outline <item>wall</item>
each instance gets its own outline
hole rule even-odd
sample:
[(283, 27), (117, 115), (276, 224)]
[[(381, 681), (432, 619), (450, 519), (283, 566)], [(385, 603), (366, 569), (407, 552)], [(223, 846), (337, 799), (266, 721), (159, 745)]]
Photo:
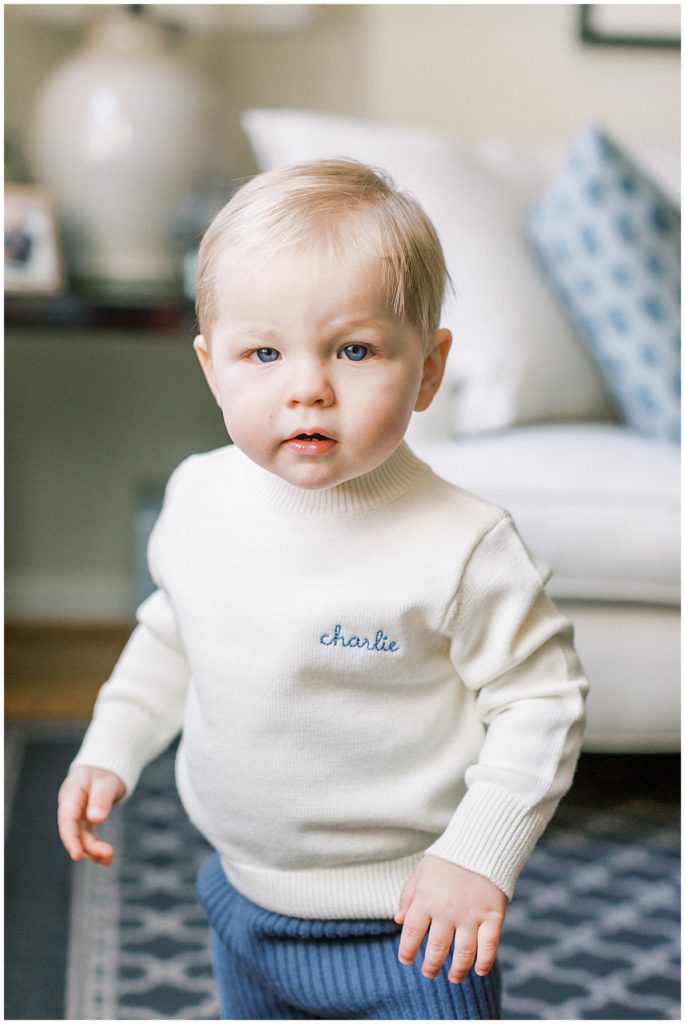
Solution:
[[(221, 126), (225, 142), (224, 164), (240, 176), (254, 172), (254, 164), (238, 123), (238, 112), (248, 106), (302, 107), (373, 118), (413, 122), (467, 137), (498, 134), (540, 138), (562, 143), (592, 117), (625, 138), (666, 147), (673, 146), (680, 129), (679, 53), (672, 51), (596, 48), (581, 44), (578, 33), (579, 5), (362, 4), (320, 6), (315, 22), (304, 31), (278, 37), (250, 34), (217, 38), (212, 43), (216, 88), (223, 91), (225, 117)], [(205, 42), (194, 54), (199, 58)]]
[[(237, 176), (252, 173), (255, 166), (237, 120), (240, 110), (249, 105), (299, 106), (360, 116), (405, 120), (468, 136), (501, 134), (562, 140), (591, 117), (629, 138), (664, 146), (676, 144), (680, 122), (679, 52), (649, 49), (589, 47), (578, 38), (579, 5), (563, 4), (317, 4), (311, 21), (300, 29), (276, 34), (245, 30), (184, 37), (178, 47), (214, 89), (216, 146), (211, 158), (213, 165)], [(81, 28), (27, 17), (6, 4), (6, 125), (22, 139), (35, 93), (52, 68), (79, 44)]]
[[(583, 47), (577, 37), (578, 9), (575, 5), (318, 4), (311, 22), (291, 32), (271, 35), (251, 30), (184, 38), (178, 47), (213, 88), (215, 100), (215, 146), (207, 156), (208, 170), (240, 178), (256, 169), (237, 119), (244, 106), (297, 106), (354, 115), (421, 123), (468, 137), (499, 134), (548, 139), (562, 144), (585, 120), (597, 119), (626, 139), (675, 149), (680, 133), (678, 53)], [(184, 454), (224, 443), (224, 428), (194, 361), (190, 338), (164, 339), (49, 335), (8, 330), (6, 340), (7, 611), (10, 616), (109, 618), (131, 614), (131, 567), (135, 496), (144, 481), (162, 481)], [(79, 44), (80, 28), (40, 21), (38, 4), (30, 17), (6, 4), (6, 127), (21, 144), (33, 100), (44, 77)]]
[(375, 116), (429, 122), (437, 128), (468, 136), (487, 134), (542, 137), (563, 141), (591, 117), (624, 135), (665, 146), (677, 139), (679, 130), (679, 52), (598, 47), (582, 44), (578, 36), (579, 5), (562, 4), (508, 5), (410, 5), (364, 5), (364, 14), (369, 60), (371, 111)]
[(103, 333), (96, 338), (85, 332), (73, 333), (7, 330), (5, 350), (6, 611), (14, 618), (114, 620), (130, 613), (134, 605), (133, 569), (135, 556), (134, 519), (137, 505), (146, 487), (162, 487), (174, 467), (187, 455), (226, 443), (224, 423), (208, 389), (188, 337)]

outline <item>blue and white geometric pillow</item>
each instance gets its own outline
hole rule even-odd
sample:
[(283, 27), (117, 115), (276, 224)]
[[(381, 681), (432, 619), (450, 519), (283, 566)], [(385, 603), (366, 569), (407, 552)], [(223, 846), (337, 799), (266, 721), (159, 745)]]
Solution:
[(628, 424), (642, 433), (680, 443), (680, 211), (599, 128), (586, 129), (572, 147), (566, 167), (527, 213), (526, 231), (543, 264), (544, 270), (558, 291), (579, 334), (598, 365), (606, 387)]

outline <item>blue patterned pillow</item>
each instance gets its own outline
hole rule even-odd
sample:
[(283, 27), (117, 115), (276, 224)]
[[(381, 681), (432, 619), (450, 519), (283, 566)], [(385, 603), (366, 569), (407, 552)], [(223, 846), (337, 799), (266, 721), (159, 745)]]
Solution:
[(644, 434), (680, 442), (680, 212), (623, 152), (598, 127), (585, 130), (572, 148), (566, 167), (528, 213), (526, 229), (549, 277), (559, 293), (579, 333), (599, 367), (607, 389), (629, 425)]

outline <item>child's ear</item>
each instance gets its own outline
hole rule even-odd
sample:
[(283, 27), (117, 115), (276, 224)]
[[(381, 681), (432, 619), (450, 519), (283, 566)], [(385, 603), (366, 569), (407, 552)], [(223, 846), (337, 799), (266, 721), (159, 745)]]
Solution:
[(440, 328), (431, 335), (426, 354), (424, 358), (423, 373), (415, 408), (416, 411), (424, 411), (431, 403), (442, 382), (446, 363), (452, 341), (452, 334), (447, 328)]
[(214, 380), (210, 354), (205, 339), (203, 335), (198, 335), (194, 340), (193, 346), (210, 389), (218, 405), (219, 399)]

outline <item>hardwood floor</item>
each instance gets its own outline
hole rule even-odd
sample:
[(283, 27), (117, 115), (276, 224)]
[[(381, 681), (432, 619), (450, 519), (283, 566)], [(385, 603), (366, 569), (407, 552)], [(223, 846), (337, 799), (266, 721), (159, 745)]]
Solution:
[(5, 713), (7, 721), (46, 720), (86, 720), (90, 718), (97, 692), (110, 673), (124, 646), (132, 628), (128, 623), (95, 624), (15, 623), (5, 625)]

